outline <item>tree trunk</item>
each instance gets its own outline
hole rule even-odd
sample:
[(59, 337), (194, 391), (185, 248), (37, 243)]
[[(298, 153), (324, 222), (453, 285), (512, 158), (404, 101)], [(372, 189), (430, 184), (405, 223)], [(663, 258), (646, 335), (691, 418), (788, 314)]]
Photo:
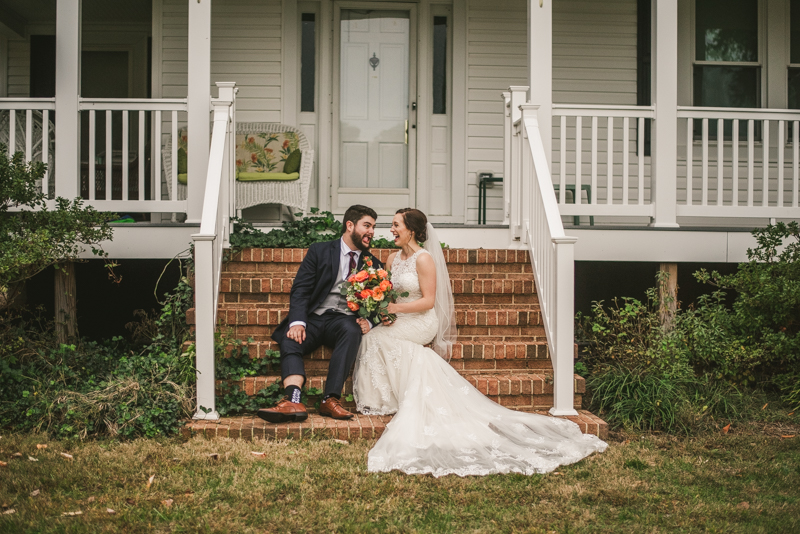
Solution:
[(76, 284), (74, 267), (74, 263), (70, 261), (59, 263), (55, 271), (55, 326), (57, 338), (59, 343), (67, 343), (69, 339), (75, 337), (77, 332), (77, 307)]
[(662, 263), (660, 266), (659, 289), (659, 310), (660, 320), (663, 328), (668, 331), (672, 329), (674, 317), (677, 309), (677, 292), (678, 288), (677, 284), (678, 268), (677, 263)]

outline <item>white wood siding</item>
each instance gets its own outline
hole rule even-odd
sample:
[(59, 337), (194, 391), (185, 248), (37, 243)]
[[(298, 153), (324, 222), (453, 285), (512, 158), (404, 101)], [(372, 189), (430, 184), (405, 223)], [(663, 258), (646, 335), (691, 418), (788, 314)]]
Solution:
[[(600, 2), (589, 0), (559, 0), (553, 3), (553, 101), (559, 103), (636, 105), (637, 84), (637, 17), (636, 0), (611, 0)], [(527, 0), (500, 0), (489, 4), (481, 0), (470, 0), (468, 6), (468, 205), (468, 223), (477, 222), (477, 173), (483, 171), (502, 174), (503, 111), (500, 93), (511, 85), (528, 85), (526, 48), (527, 36)], [(502, 221), (502, 187), (488, 189), (487, 222)], [(553, 120), (554, 147), (558, 147), (559, 121)], [(582, 146), (588, 151), (591, 144), (587, 142)], [(591, 158), (584, 156), (583, 161), (588, 164)]]
[[(215, 81), (234, 81), (240, 89), (237, 98), (237, 121), (252, 121), (280, 122), (281, 113), (281, 0), (225, 0), (212, 3), (211, 52), (211, 76), (212, 88)], [(185, 98), (187, 93), (188, 49), (188, 8), (186, 0), (163, 0), (162, 6), (161, 71), (161, 97)]]
[(7, 95), (10, 97), (28, 97), (30, 93), (30, 46), (28, 41), (20, 38), (9, 38), (8, 43), (8, 71), (7, 76), (8, 84)]
[[(503, 171), (503, 105), (501, 93), (511, 85), (527, 85), (527, 0), (500, 0), (489, 2), (482, 0), (469, 0), (467, 9), (467, 223), (476, 223), (478, 219), (478, 188), (477, 173), (490, 172), (501, 176)], [(502, 188), (499, 184), (487, 191), (487, 223), (502, 221)]]
[(558, 0), (553, 3), (553, 102), (569, 104), (601, 104), (636, 105), (637, 93), (637, 0)]

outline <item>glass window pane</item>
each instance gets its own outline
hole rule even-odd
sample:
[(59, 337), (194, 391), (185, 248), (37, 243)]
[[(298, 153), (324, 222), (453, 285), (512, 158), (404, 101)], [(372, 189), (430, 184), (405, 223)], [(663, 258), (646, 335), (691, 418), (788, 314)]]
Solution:
[(758, 0), (696, 0), (696, 61), (723, 61), (754, 62), (758, 61)]
[(316, 54), (315, 37), (315, 14), (311, 13), (302, 13), (301, 62), (301, 112), (313, 112), (315, 108), (315, 59)]
[(447, 17), (441, 16), (434, 17), (433, 36), (433, 114), (446, 114), (446, 97), (447, 89), (446, 85), (447, 71), (446, 65), (447, 51)]
[(800, 68), (790, 68), (788, 71), (788, 87), (789, 91), (788, 98), (788, 109), (800, 109)]
[(738, 66), (696, 65), (694, 69), (694, 105), (706, 107), (733, 107), (756, 108), (760, 107), (760, 67)]

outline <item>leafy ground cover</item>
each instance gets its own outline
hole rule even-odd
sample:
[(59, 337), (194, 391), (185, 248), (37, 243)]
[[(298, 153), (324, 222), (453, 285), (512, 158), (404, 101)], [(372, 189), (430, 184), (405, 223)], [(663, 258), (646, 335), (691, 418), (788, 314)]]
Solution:
[(344, 444), (328, 440), (257, 442), (218, 440), (52, 441), (41, 435), (5, 435), (0, 442), (0, 499), (0, 532), (212, 532), (638, 532), (800, 532), (800, 436), (800, 424), (752, 424), (691, 438), (656, 434), (613, 434), (608, 451), (548, 475), (534, 476), (507, 475), (465, 478), (371, 474), (366, 471), (366, 455), (373, 441), (360, 441)]

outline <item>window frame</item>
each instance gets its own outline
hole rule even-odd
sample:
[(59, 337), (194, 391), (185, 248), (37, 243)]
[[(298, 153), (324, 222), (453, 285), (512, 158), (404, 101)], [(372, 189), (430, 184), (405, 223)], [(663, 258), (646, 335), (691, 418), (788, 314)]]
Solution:
[(768, 77), (766, 56), (767, 14), (767, 2), (763, 0), (757, 0), (758, 21), (757, 30), (758, 62), (737, 62), (696, 60), (696, 45), (697, 24), (696, 15), (696, 0), (690, 0), (690, 8), (689, 12), (690, 22), (690, 52), (691, 56), (690, 67), (690, 79), (689, 96), (694, 107), (700, 107), (695, 100), (695, 66), (725, 66), (734, 67), (739, 66), (760, 68), (760, 83), (759, 108), (766, 108), (767, 82)]

